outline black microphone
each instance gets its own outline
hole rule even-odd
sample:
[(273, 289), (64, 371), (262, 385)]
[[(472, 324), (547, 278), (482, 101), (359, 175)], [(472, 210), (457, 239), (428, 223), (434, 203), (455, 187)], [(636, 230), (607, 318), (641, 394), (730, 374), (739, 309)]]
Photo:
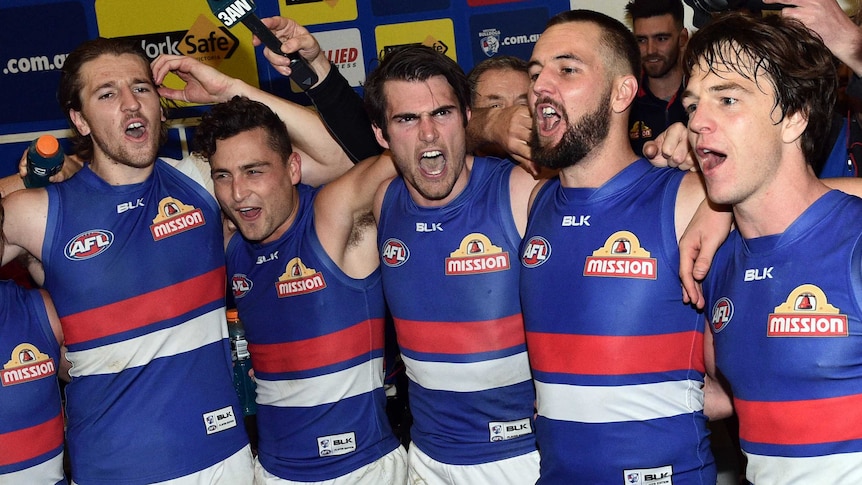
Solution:
[(306, 60), (297, 53), (284, 54), (281, 50), (281, 42), (261, 21), (254, 13), (256, 7), (253, 0), (207, 0), (210, 8), (214, 14), (226, 27), (230, 28), (239, 22), (246, 26), (253, 34), (259, 38), (264, 45), (274, 52), (290, 59), (291, 79), (298, 84), (304, 92), (318, 82), (318, 77)]

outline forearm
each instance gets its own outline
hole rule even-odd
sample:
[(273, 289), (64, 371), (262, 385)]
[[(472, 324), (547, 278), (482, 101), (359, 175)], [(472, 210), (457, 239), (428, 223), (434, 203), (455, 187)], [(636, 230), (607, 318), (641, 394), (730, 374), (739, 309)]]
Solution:
[(376, 141), (371, 122), (364, 107), (362, 99), (339, 72), (334, 67), (318, 85), (306, 91), (332, 136), (352, 161), (356, 163), (367, 158), (379, 155), (383, 150)]

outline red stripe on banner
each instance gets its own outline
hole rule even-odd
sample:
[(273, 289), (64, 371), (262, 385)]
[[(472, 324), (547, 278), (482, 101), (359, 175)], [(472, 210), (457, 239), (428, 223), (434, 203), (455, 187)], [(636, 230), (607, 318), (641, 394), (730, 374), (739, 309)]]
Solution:
[(857, 425), (862, 421), (862, 394), (841, 397), (778, 402), (750, 401), (735, 399), (734, 403), (740, 424), (740, 437), (746, 441), (769, 444), (792, 445), (817, 444), (862, 439), (862, 426)]
[(526, 335), (532, 368), (538, 371), (554, 373), (590, 375), (625, 375), (654, 373), (693, 368), (704, 373), (703, 340), (703, 333), (691, 331), (651, 336), (609, 336), (575, 335), (530, 332)]
[[(61, 413), (54, 418), (38, 425), (0, 435), (0, 466), (23, 462), (48, 452), (62, 445), (64, 437), (63, 435), (64, 421)], [(4, 405), (13, 405), (11, 402)]]
[(224, 298), (226, 275), (224, 266), (186, 281), (111, 304), (66, 316), (61, 319), (66, 344), (71, 345), (125, 332), (182, 315), (198, 308), (205, 304)]
[(249, 343), (248, 347), (251, 354), (253, 366), (256, 371), (271, 373), (303, 371), (340, 363), (383, 347), (384, 338), (383, 319), (373, 319), (369, 321), (364, 321), (338, 332), (299, 341), (275, 344), (253, 344)]

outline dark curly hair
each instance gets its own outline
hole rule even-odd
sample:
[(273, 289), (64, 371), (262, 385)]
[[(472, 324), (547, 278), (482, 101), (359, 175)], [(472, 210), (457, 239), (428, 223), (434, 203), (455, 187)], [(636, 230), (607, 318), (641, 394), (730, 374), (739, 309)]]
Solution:
[(282, 120), (268, 107), (264, 104), (241, 96), (235, 96), (229, 101), (215, 105), (202, 115), (200, 124), (195, 131), (193, 141), (194, 151), (208, 161), (216, 151), (216, 144), (218, 140), (223, 140), (256, 128), (263, 128), (267, 134), (267, 144), (274, 151), (283, 155), (283, 159), (287, 160), (288, 155), (293, 152), (292, 144), (286, 127)]

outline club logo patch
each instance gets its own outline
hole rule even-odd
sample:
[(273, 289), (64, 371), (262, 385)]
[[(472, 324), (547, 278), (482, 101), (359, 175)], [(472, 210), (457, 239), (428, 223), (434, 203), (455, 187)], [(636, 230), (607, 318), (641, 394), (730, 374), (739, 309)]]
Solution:
[(841, 314), (839, 309), (828, 303), (825, 293), (819, 287), (809, 284), (799, 286), (792, 291), (784, 302), (776, 307), (774, 313), (769, 314), (767, 334), (770, 337), (845, 337), (849, 336), (847, 315)]
[(594, 251), (592, 256), (586, 259), (583, 276), (627, 278), (656, 280), (657, 276), (657, 260), (651, 257), (650, 253), (641, 247), (639, 239), (632, 233), (628, 231), (618, 231), (610, 236), (606, 241), (605, 245)]
[(488, 237), (480, 233), (471, 233), (463, 238), (458, 249), (450, 253), (450, 257), (445, 259), (445, 275), (467, 275), (502, 271), (510, 269), (510, 260), (508, 252), (503, 251), (501, 247), (493, 245)]
[(32, 381), (55, 375), (56, 374), (55, 363), (51, 357), (46, 354), (40, 352), (34, 345), (27, 343), (22, 343), (15, 347), (12, 352), (10, 360), (5, 364), (0, 372), (0, 381), (4, 387)]
[(189, 205), (184, 204), (180, 201), (172, 197), (166, 197), (159, 202), (157, 217), (153, 218), (153, 223), (150, 227), (154, 241), (158, 241), (186, 231), (191, 229), (205, 225), (205, 220), (201, 210)]
[(296, 296), (306, 294), (324, 289), (327, 285), (322, 274), (311, 268), (306, 267), (299, 257), (295, 257), (287, 263), (285, 271), (279, 278), (275, 285), (278, 297), (280, 298)]

